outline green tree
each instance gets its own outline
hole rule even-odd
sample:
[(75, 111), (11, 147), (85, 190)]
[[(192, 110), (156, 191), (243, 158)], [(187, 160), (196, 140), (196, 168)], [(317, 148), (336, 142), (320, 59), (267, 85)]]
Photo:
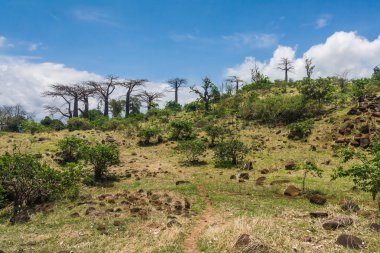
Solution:
[(217, 144), (215, 149), (214, 152), (214, 157), (218, 165), (219, 164), (231, 164), (236, 165), (242, 161), (245, 157), (248, 152), (248, 148), (241, 141), (234, 139), (232, 140), (222, 141)]
[(178, 150), (183, 154), (186, 156), (186, 161), (191, 164), (195, 164), (195, 163), (199, 162), (199, 157), (205, 153), (207, 149), (207, 147), (206, 143), (200, 140), (188, 140), (190, 141), (185, 141), (180, 143), (178, 146)]
[(68, 136), (64, 138), (60, 140), (59, 140), (57, 145), (58, 147), (58, 155), (62, 160), (64, 163), (73, 162), (75, 163), (82, 159), (83, 157), (85, 146), (85, 142), (81, 139), (74, 136)]
[(308, 174), (311, 174), (315, 176), (322, 177), (322, 175), (323, 171), (319, 168), (318, 168), (316, 164), (310, 161), (308, 161), (303, 164), (297, 166), (298, 171), (299, 170), (301, 170), (305, 173), (303, 173), (302, 186), (302, 192), (305, 192), (305, 187), (306, 179)]
[(320, 111), (322, 104), (323, 101), (327, 99), (330, 94), (332, 93), (333, 89), (332, 81), (328, 78), (319, 78), (315, 80), (309, 78), (305, 78), (301, 84), (299, 88), (300, 92), (306, 99), (315, 100), (318, 102), (318, 107)]
[(171, 138), (174, 140), (184, 140), (189, 139), (193, 137), (193, 126), (192, 122), (185, 120), (174, 120), (170, 122), (171, 132)]
[[(374, 201), (375, 201), (377, 196), (380, 191), (380, 139), (378, 138), (374, 140), (368, 153), (360, 149), (343, 149), (340, 153), (344, 163), (354, 159), (359, 162), (348, 167), (350, 168), (345, 168), (341, 166), (336, 170), (332, 177), (333, 181), (341, 177), (349, 177), (353, 179), (354, 184), (358, 186), (363, 191), (371, 193)], [(379, 211), (380, 209), (380, 199), (379, 201)]]
[(225, 128), (222, 127), (214, 124), (210, 124), (205, 127), (205, 130), (207, 134), (210, 138), (210, 145), (211, 147), (215, 146), (215, 140), (220, 137), (224, 135), (225, 131)]
[(125, 101), (121, 100), (117, 100), (114, 99), (110, 100), (109, 105), (112, 115), (115, 118), (121, 118), (121, 115), (124, 109), (125, 105)]
[(191, 91), (198, 95), (200, 100), (204, 103), (205, 114), (209, 111), (211, 102), (215, 102), (219, 100), (220, 98), (220, 93), (216, 86), (214, 85), (208, 77), (205, 77), (202, 81), (201, 89), (199, 89), (194, 86), (190, 87)]
[(109, 144), (96, 144), (95, 146), (91, 146), (86, 148), (85, 157), (86, 161), (93, 165), (94, 177), (94, 182), (104, 181), (107, 171), (110, 166), (119, 164), (120, 162), (119, 155), (119, 151), (117, 147), (113, 145)]
[(161, 129), (160, 129), (156, 127), (144, 127), (146, 128), (141, 128), (138, 133), (138, 137), (140, 138), (140, 144), (144, 145), (148, 145), (151, 144), (151, 140), (152, 138), (156, 138), (158, 143), (160, 141), (160, 137)]

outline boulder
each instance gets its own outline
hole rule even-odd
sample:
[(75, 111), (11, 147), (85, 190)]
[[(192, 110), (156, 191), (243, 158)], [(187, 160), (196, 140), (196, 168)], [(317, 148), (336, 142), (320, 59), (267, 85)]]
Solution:
[(236, 179), (236, 175), (231, 175), (230, 178), (231, 180), (235, 180)]
[(318, 205), (323, 205), (325, 204), (327, 200), (324, 196), (317, 194), (310, 196), (309, 199), (310, 203)]
[(265, 169), (267, 168), (263, 169), (259, 172), (262, 174), (268, 174), (270, 172), (269, 169)]
[(310, 212), (310, 217), (315, 218), (326, 218), (328, 217), (328, 213), (324, 212)]
[(335, 230), (338, 228), (343, 228), (349, 226), (353, 224), (353, 220), (351, 218), (347, 217), (340, 217), (342, 218), (338, 218), (327, 221), (321, 225), (326, 230)]
[(337, 238), (336, 243), (336, 244), (340, 245), (346, 248), (354, 249), (358, 249), (362, 247), (364, 244), (364, 242), (359, 238), (355, 236), (346, 234), (342, 234)]
[(288, 162), (285, 166), (285, 169), (288, 170), (295, 170), (296, 169), (296, 165), (294, 161), (292, 161)]
[(181, 223), (180, 223), (175, 219), (170, 220), (167, 224), (167, 227), (171, 228), (172, 227), (180, 227), (182, 226)]
[(256, 179), (256, 185), (263, 185), (265, 180), (266, 180), (266, 177), (263, 176)]
[(176, 181), (176, 185), (189, 184), (190, 184), (190, 181), (180, 180), (178, 181)]
[(347, 211), (358, 212), (360, 210), (360, 206), (359, 208), (358, 204), (351, 200), (347, 200), (343, 202), (340, 206), (343, 211)]
[(270, 185), (272, 185), (285, 184), (291, 182), (288, 180), (275, 180), (271, 182)]
[(289, 185), (284, 192), (284, 195), (293, 197), (297, 196), (301, 194), (301, 190), (293, 185)]
[(372, 223), (372, 225), (371, 223), (369, 227), (372, 231), (379, 232), (380, 232), (380, 224), (376, 223)]
[(243, 235), (240, 235), (234, 246), (233, 245), (234, 250), (241, 252), (248, 253), (253, 253), (257, 252), (257, 253), (261, 252), (262, 253), (266, 252), (270, 252), (270, 247), (266, 245), (259, 242), (256, 242), (251, 239), (249, 235), (245, 234), (241, 234)]
[(240, 172), (239, 179), (248, 180), (249, 178), (249, 174), (247, 173), (241, 173)]

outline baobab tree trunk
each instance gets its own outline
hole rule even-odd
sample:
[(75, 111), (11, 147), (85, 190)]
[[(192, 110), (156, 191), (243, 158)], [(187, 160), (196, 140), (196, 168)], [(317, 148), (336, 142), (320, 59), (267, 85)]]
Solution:
[(178, 87), (175, 87), (175, 103), (178, 103)]
[(83, 116), (84, 118), (88, 118), (89, 116), (89, 104), (88, 97), (87, 97), (85, 98), (84, 99), (84, 109)]
[(289, 71), (285, 70), (285, 81), (287, 84), (288, 80), (288, 72)]
[(130, 93), (127, 93), (126, 96), (125, 112), (125, 118), (127, 118), (129, 116), (130, 112)]
[(108, 96), (106, 96), (104, 100), (104, 113), (103, 115), (107, 117), (109, 116), (109, 103)]
[(79, 112), (78, 103), (78, 97), (74, 97), (74, 104), (73, 113), (73, 117), (78, 117), (79, 113), (77, 112)]

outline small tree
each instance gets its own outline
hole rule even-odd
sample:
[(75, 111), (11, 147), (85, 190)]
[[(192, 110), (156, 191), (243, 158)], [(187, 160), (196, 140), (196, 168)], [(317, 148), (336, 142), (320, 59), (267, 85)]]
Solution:
[(64, 163), (73, 162), (77, 162), (81, 159), (83, 158), (83, 152), (85, 143), (82, 139), (72, 136), (68, 136), (58, 141), (58, 150), (59, 148), (58, 154)]
[(141, 128), (138, 133), (138, 136), (140, 139), (139, 143), (143, 145), (147, 145), (151, 144), (151, 140), (152, 138), (156, 138), (157, 140), (157, 142), (159, 142), (161, 138), (160, 137), (161, 129), (160, 129), (156, 127), (144, 127), (146, 128)]
[(200, 101), (204, 102), (205, 113), (209, 112), (211, 102), (216, 101), (220, 99), (220, 93), (216, 86), (214, 85), (208, 77), (206, 77), (202, 79), (203, 83), (201, 87), (203, 89), (201, 90), (198, 89), (194, 86), (190, 87), (191, 91), (192, 92), (196, 93), (199, 97)]
[(313, 127), (313, 121), (309, 120), (306, 120), (306, 121), (291, 123), (288, 127), (290, 131), (287, 138), (296, 140), (300, 139), (303, 139), (310, 135), (312, 131)]
[(195, 163), (199, 162), (199, 157), (204, 154), (207, 149), (207, 147), (206, 143), (200, 140), (188, 140), (190, 141), (185, 141), (180, 143), (178, 146), (178, 150), (183, 153), (186, 157), (186, 161), (191, 164), (195, 164)]
[(218, 165), (219, 164), (224, 164), (224, 163), (236, 165), (243, 160), (248, 152), (248, 150), (246, 146), (240, 141), (235, 139), (233, 140), (223, 141), (218, 143), (215, 150), (214, 151), (214, 157)]
[(222, 127), (214, 124), (210, 124), (205, 127), (205, 130), (207, 134), (210, 138), (210, 145), (211, 147), (215, 146), (215, 140), (220, 137), (225, 133), (225, 128)]
[(315, 100), (319, 103), (318, 104), (319, 109), (321, 109), (321, 105), (323, 100), (324, 100), (332, 93), (333, 89), (332, 81), (328, 78), (319, 78), (315, 80), (309, 78), (305, 78), (301, 84), (300, 88), (299, 89), (301, 94), (307, 99)]
[(61, 171), (51, 168), (46, 164), (39, 161), (33, 155), (21, 154), (6, 154), (0, 157), (0, 187), (13, 197), (13, 213), (11, 218), (11, 222), (20, 222), (29, 220), (28, 209), (32, 208), (38, 203), (45, 202), (53, 199), (64, 192), (76, 187), (80, 179), (80, 167), (76, 166), (70, 166)]
[(303, 164), (297, 166), (298, 171), (299, 170), (303, 170), (304, 174), (303, 173), (302, 188), (302, 192), (305, 192), (305, 187), (306, 179), (308, 174), (312, 174), (314, 176), (322, 177), (322, 172), (323, 172), (320, 168), (319, 169), (315, 163), (308, 161)]
[[(370, 149), (370, 153), (366, 153), (359, 149), (351, 150), (353, 149), (344, 149), (340, 152), (343, 159), (343, 164), (350, 160), (357, 159), (360, 163), (352, 165), (347, 169), (346, 169), (341, 166), (337, 169), (332, 177), (333, 181), (341, 177), (348, 177), (352, 178), (355, 185), (359, 186), (360, 189), (366, 192), (370, 192), (374, 201), (375, 201), (377, 196), (380, 191), (380, 139), (375, 139)], [(380, 210), (380, 199), (379, 201), (379, 212)]]
[(91, 129), (91, 126), (89, 121), (87, 120), (89, 119), (74, 117), (76, 118), (70, 118), (67, 122), (67, 127), (69, 131), (82, 130), (87, 130)]
[(117, 147), (113, 145), (107, 144), (97, 144), (94, 146), (86, 148), (86, 161), (93, 165), (94, 175), (94, 181), (97, 182), (104, 180), (109, 166), (120, 164), (119, 151)]
[(185, 120), (174, 120), (170, 123), (171, 131), (171, 138), (174, 140), (184, 140), (189, 139), (193, 137), (193, 126), (192, 122)]
[(113, 117), (116, 118), (121, 118), (121, 115), (124, 109), (125, 103), (125, 101), (121, 100), (111, 99), (109, 103), (109, 106)]

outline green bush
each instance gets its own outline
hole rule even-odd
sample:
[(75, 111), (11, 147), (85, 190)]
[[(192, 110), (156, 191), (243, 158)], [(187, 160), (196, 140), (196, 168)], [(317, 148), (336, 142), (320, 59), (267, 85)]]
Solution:
[(214, 146), (215, 145), (215, 141), (226, 133), (225, 128), (214, 124), (211, 124), (207, 126), (206, 125), (205, 130), (207, 134), (209, 138), (210, 136), (210, 146)]
[(68, 131), (83, 130), (87, 130), (91, 129), (91, 127), (90, 123), (87, 119), (83, 118), (76, 117), (68, 119), (67, 124), (67, 128), (70, 130)]
[(32, 135), (38, 132), (42, 132), (46, 130), (44, 126), (42, 124), (38, 123), (33, 120), (25, 120), (21, 123), (21, 127), (24, 132), (28, 132), (32, 134)]
[(200, 140), (188, 140), (190, 141), (185, 141), (180, 143), (178, 146), (178, 150), (183, 154), (186, 156), (186, 162), (193, 164), (199, 162), (199, 157), (203, 155), (206, 152), (207, 148), (207, 144), (204, 142)]
[(125, 123), (124, 119), (116, 118), (111, 118), (113, 119), (108, 119), (104, 121), (104, 122), (101, 126), (95, 127), (98, 129), (100, 128), (101, 130), (106, 131), (110, 131), (121, 130), (125, 129)]
[(12, 195), (13, 211), (11, 222), (19, 222), (28, 220), (29, 218), (27, 211), (38, 203), (42, 203), (48, 201), (52, 201), (58, 197), (62, 197), (63, 193), (67, 192), (73, 189), (78, 189), (77, 185), (78, 185), (80, 178), (80, 174), (81, 168), (77, 166), (71, 166), (62, 171), (56, 170), (41, 162), (32, 155), (24, 154), (6, 154), (0, 157), (0, 187), (8, 193)]
[(216, 162), (217, 165), (236, 165), (243, 161), (243, 160), (248, 152), (248, 148), (241, 141), (234, 139), (235, 140), (222, 141), (217, 144), (215, 149), (214, 150), (214, 158)]
[(63, 163), (76, 162), (83, 158), (83, 154), (85, 145), (85, 143), (82, 139), (72, 136), (68, 136), (58, 141), (58, 155), (61, 159)]
[(265, 98), (257, 100), (252, 104), (248, 105), (249, 109), (246, 113), (245, 118), (252, 119), (257, 119), (265, 123), (275, 124), (280, 123), (284, 123), (286, 124), (291, 123), (302, 118), (305, 112), (305, 105), (302, 96), (298, 95), (293, 96), (283, 95), (276, 96), (269, 96)]
[(94, 176), (94, 182), (102, 181), (106, 178), (106, 174), (109, 166), (120, 164), (119, 151), (116, 146), (108, 144), (96, 144), (95, 146), (91, 146), (86, 148), (85, 155), (85, 160), (93, 166)]
[(288, 125), (288, 127), (290, 131), (287, 138), (296, 140), (303, 139), (310, 135), (312, 131), (313, 127), (313, 121), (309, 120), (305, 120), (307, 121), (298, 122)]
[(192, 122), (185, 120), (172, 120), (174, 121), (170, 122), (171, 132), (171, 138), (174, 140), (185, 140), (190, 139), (194, 137), (193, 129), (193, 125)]
[(174, 101), (168, 101), (165, 106), (165, 109), (167, 109), (173, 112), (179, 112), (183, 109), (182, 108), (181, 104), (178, 103)]
[(55, 131), (59, 131), (64, 129), (65, 127), (64, 123), (61, 121), (57, 119), (51, 119), (50, 117), (46, 116), (45, 118), (40, 121), (41, 125), (45, 126), (47, 128)]
[(202, 108), (202, 104), (198, 101), (194, 101), (184, 105), (184, 111), (189, 112), (194, 112), (200, 110)]
[(162, 130), (156, 127), (144, 127), (146, 128), (141, 128), (138, 133), (138, 137), (140, 138), (139, 143), (142, 145), (147, 145), (151, 144), (151, 140), (154, 138), (155, 138), (157, 143), (159, 143), (161, 140), (160, 134)]

